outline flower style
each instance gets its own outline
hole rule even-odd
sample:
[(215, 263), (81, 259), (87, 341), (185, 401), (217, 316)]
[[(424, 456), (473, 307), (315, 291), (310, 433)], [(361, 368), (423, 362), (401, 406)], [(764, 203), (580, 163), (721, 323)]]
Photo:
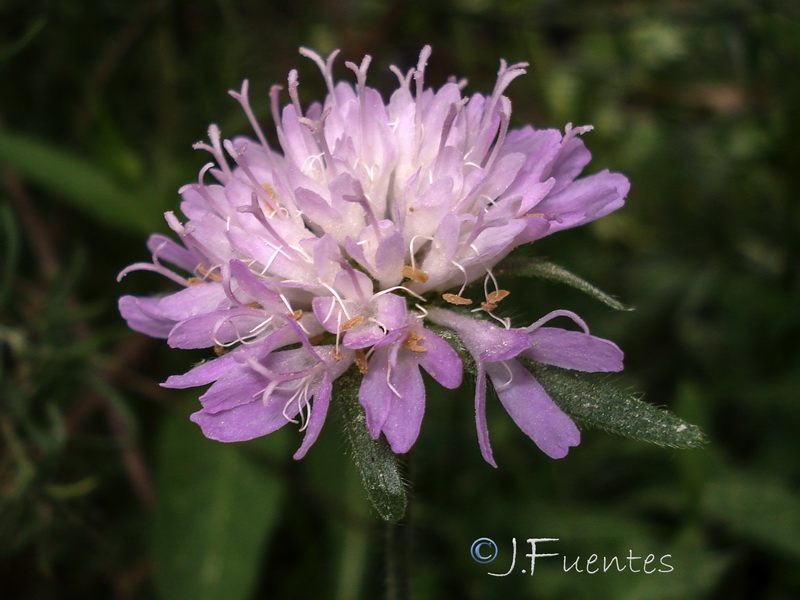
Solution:
[[(207, 437), (229, 443), (265, 436), (292, 421), (306, 433), (295, 459), (304, 456), (319, 434), (332, 399), (333, 382), (352, 367), (362, 373), (359, 397), (372, 438), (384, 435), (394, 453), (406, 453), (417, 440), (426, 403), (421, 368), (446, 389), (461, 385), (463, 363), (455, 349), (439, 335), (445, 328), (458, 335), (477, 366), (476, 417), (481, 453), (494, 466), (484, 414), (487, 374), (511, 418), (549, 455), (558, 459), (580, 440), (578, 431), (515, 356), (588, 372), (620, 370), (622, 354), (613, 343), (590, 335), (584, 323), (574, 314), (559, 310), (526, 328), (517, 329), (495, 312), (508, 292), (501, 289), (491, 269), (517, 246), (606, 215), (622, 205), (630, 184), (624, 176), (606, 171), (578, 178), (591, 156), (578, 136), (592, 128), (567, 126), (564, 133), (527, 127), (510, 130), (511, 103), (503, 91), (527, 66), (502, 62), (492, 94), (462, 97), (463, 82), (450, 81), (435, 91), (424, 86), (425, 67), (431, 51), (426, 45), (415, 68), (404, 74), (392, 66), (400, 84), (386, 104), (377, 90), (366, 86), (369, 55), (360, 64), (344, 63), (355, 75), (356, 85), (332, 80), (335, 51), (325, 60), (310, 50), (299, 51), (319, 66), (329, 91), (324, 102), (301, 109), (296, 70), (287, 77), (290, 103), (280, 109), (280, 86), (271, 88), (271, 108), (282, 153), (271, 148), (252, 111), (245, 81), (240, 92), (230, 92), (246, 112), (257, 138), (224, 139), (215, 124), (209, 128), (210, 143), (195, 144), (215, 158), (201, 169), (198, 182), (180, 189), (185, 224), (169, 211), (165, 219), (181, 243), (153, 234), (148, 243), (153, 262), (129, 265), (119, 278), (134, 270), (152, 270), (174, 280), (182, 289), (161, 298), (123, 296), (118, 306), (132, 329), (161, 339), (176, 348), (214, 348), (218, 356), (164, 382), (169, 389), (212, 385), (200, 398), (202, 408), (191, 416)], [(584, 330), (579, 332), (541, 326), (554, 316), (568, 316)], [(483, 299), (473, 304), (471, 283), (482, 280)]]

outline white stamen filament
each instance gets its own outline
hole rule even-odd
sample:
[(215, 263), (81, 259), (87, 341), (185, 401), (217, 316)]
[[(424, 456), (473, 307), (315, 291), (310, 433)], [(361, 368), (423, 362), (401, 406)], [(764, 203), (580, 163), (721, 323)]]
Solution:
[(500, 385), (495, 385), (495, 389), (499, 392), (509, 386), (513, 381), (513, 375), (511, 370), (506, 361), (498, 361), (500, 365), (501, 365), (505, 368), (508, 375), (508, 380), (504, 383)]
[(451, 264), (455, 266), (463, 273), (464, 277), (464, 282), (461, 287), (459, 293), (456, 295), (462, 296), (465, 289), (468, 284), (469, 279), (466, 271), (464, 267), (455, 261), (451, 260)]
[(344, 313), (348, 320), (352, 318), (349, 313), (342, 299), (333, 287), (321, 281), (320, 280), (321, 285), (330, 291), (334, 297), (341, 307)]
[(383, 290), (374, 294), (373, 297), (374, 298), (384, 294), (389, 293), (395, 290), (405, 291), (423, 302), (427, 301), (424, 297), (420, 295), (406, 287), (401, 285), (397, 285)]
[(410, 240), (409, 247), (410, 260), (412, 269), (416, 269), (415, 258), (414, 259), (415, 253), (413, 246), (416, 239), (421, 238), (433, 242), (433, 238), (429, 236), (425, 236), (420, 234), (416, 235)]
[(488, 301), (489, 292), (488, 287), (488, 283), (490, 279), (494, 283), (495, 291), (499, 290), (499, 286), (497, 281), (490, 269), (487, 269), (487, 274), (484, 279), (484, 292), (487, 303)]
[(389, 329), (388, 327), (378, 320), (372, 317), (368, 317), (366, 321), (372, 322), (376, 324), (382, 329), (384, 334), (388, 333)]
[(391, 374), (392, 370), (391, 363), (391, 359), (387, 363), (386, 383), (389, 388), (399, 399), (403, 398), (399, 391), (395, 388), (391, 381)]

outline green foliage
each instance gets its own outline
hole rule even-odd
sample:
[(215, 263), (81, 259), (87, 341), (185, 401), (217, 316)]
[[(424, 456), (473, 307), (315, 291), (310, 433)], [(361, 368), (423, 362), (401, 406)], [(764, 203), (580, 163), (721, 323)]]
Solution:
[[(158, 459), (157, 485), (159, 492), (153, 523), (153, 542), (157, 587), (163, 598), (194, 600), (226, 598), (242, 600), (252, 597), (263, 555), (264, 545), (278, 521), (284, 496), (284, 488), (280, 480), (251, 463), (239, 445), (209, 444), (197, 428), (184, 417), (172, 416), (162, 426)], [(286, 444), (280, 444), (273, 450), (280, 453), (288, 450)]]
[(140, 197), (124, 190), (103, 171), (91, 163), (55, 146), (23, 136), (0, 131), (0, 161), (23, 175), (32, 183), (40, 186), (57, 198), (66, 200), (104, 225), (143, 234), (150, 232), (159, 226), (161, 217), (155, 210), (157, 206), (145, 202), (143, 207)]
[(515, 255), (504, 260), (496, 275), (514, 278), (537, 278), (552, 281), (570, 286), (601, 302), (607, 306), (616, 310), (628, 311), (633, 309), (628, 307), (617, 299), (601, 290), (584, 279), (557, 265), (540, 258), (534, 258)]

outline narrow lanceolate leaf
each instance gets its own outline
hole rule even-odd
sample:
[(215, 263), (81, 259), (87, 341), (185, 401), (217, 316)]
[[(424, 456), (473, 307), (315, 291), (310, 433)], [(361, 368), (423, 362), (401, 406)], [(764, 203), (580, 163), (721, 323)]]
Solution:
[(20, 253), (20, 241), (21, 237), (11, 209), (7, 206), (1, 206), (0, 211), (0, 244), (0, 263), (2, 267), (0, 271), (0, 305), (5, 304), (6, 296), (12, 292), (12, 287), (18, 264)]
[(204, 438), (195, 425), (177, 417), (169, 417), (161, 434), (157, 488), (158, 501), (154, 517), (154, 543), (155, 581), (160, 597), (166, 600), (245, 600), (250, 599), (263, 570), (262, 552), (272, 530), (277, 523), (284, 489), (281, 481), (253, 465), (238, 446), (214, 443)]
[(153, 231), (159, 225), (160, 217), (156, 211), (143, 210), (138, 196), (125, 190), (104, 172), (89, 161), (80, 158), (70, 151), (26, 136), (0, 131), (0, 163), (9, 165), (31, 182), (49, 191), (57, 198), (67, 201), (78, 209), (110, 226), (136, 233)]
[(400, 462), (383, 437), (376, 440), (372, 439), (367, 429), (365, 414), (358, 400), (358, 381), (351, 375), (345, 375), (338, 381), (334, 390), (334, 403), (340, 407), (346, 433), (352, 448), (354, 460), (359, 470), (369, 499), (376, 512), (386, 521), (398, 521), (403, 518), (407, 505), (407, 490), (401, 474)]
[(604, 375), (569, 370), (539, 363), (526, 359), (520, 359), (546, 389), (556, 403), (568, 414), (583, 424), (598, 427), (619, 435), (664, 446), (683, 449), (698, 447), (708, 441), (701, 430), (667, 411), (654, 406), (618, 389), (604, 380)]
[(564, 284), (579, 290), (610, 307), (616, 310), (632, 311), (634, 307), (629, 307), (577, 275), (553, 263), (542, 259), (521, 257), (508, 257), (497, 271), (497, 275), (516, 277), (535, 277), (549, 280)]

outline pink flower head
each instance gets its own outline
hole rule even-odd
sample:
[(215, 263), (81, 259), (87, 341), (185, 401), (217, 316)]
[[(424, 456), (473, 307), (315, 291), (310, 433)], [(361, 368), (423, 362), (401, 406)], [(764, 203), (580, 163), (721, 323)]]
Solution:
[[(366, 83), (370, 57), (345, 66), (355, 74), (355, 84), (333, 81), (334, 52), (325, 60), (306, 48), (299, 51), (318, 65), (329, 90), (324, 102), (301, 107), (296, 70), (287, 77), (290, 103), (280, 108), (281, 87), (273, 86), (270, 96), (280, 152), (270, 147), (249, 105), (247, 81), (234, 93), (249, 118), (257, 138), (223, 139), (215, 124), (209, 128), (210, 143), (195, 144), (215, 158), (201, 169), (198, 182), (181, 188), (183, 223), (171, 212), (165, 217), (180, 243), (156, 234), (148, 240), (153, 262), (129, 265), (119, 276), (134, 270), (155, 270), (180, 285), (181, 290), (160, 298), (123, 296), (118, 305), (130, 327), (179, 348), (215, 348), (219, 356), (163, 383), (167, 387), (212, 386), (200, 397), (202, 408), (191, 417), (209, 438), (227, 442), (251, 439), (296, 422), (306, 435), (295, 457), (302, 457), (318, 435), (332, 398), (333, 381), (354, 366), (362, 375), (359, 397), (371, 437), (385, 436), (394, 452), (406, 453), (418, 437), (425, 406), (425, 391), (420, 368), (451, 390), (462, 383), (462, 363), (454, 349), (426, 324), (431, 321), (459, 333), (478, 366), (477, 423), (483, 456), (493, 464), (482, 412), (486, 373), (493, 380), (510, 415), (550, 456), (560, 457), (579, 440), (576, 428), (513, 357), (523, 355), (571, 368), (608, 371), (622, 367), (617, 346), (584, 333), (540, 328), (514, 329), (494, 312), (507, 293), (500, 289), (491, 269), (517, 246), (600, 217), (622, 206), (630, 184), (623, 175), (605, 171), (578, 179), (590, 156), (579, 136), (592, 128), (567, 126), (564, 133), (527, 127), (510, 130), (511, 102), (503, 93), (526, 65), (501, 63), (493, 93), (462, 96), (464, 84), (450, 81), (437, 90), (425, 87), (425, 66), (432, 50), (424, 47), (416, 67), (405, 73), (392, 67), (400, 83), (387, 102)], [(473, 310), (498, 321), (503, 327), (440, 307), (446, 305), (467, 307), (474, 301), (464, 296), (468, 284), (483, 279), (484, 300)]]

